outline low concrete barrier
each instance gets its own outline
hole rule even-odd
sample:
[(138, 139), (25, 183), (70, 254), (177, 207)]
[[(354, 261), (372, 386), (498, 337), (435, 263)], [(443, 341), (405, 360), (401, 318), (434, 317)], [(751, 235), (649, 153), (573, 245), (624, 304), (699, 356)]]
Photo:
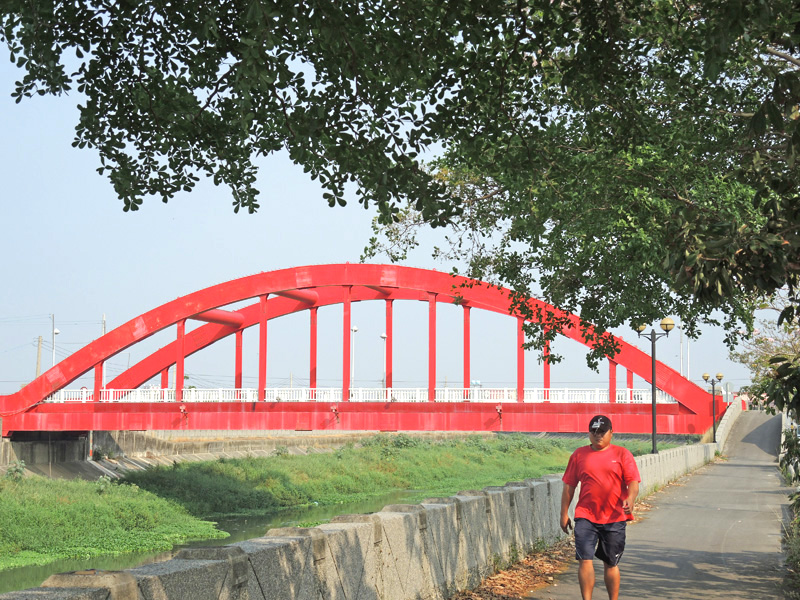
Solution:
[[(365, 515), (342, 515), (319, 527), (271, 529), (266, 536), (222, 547), (183, 549), (174, 559), (120, 572), (87, 571), (52, 576), (38, 588), (0, 595), (0, 600), (207, 600), (445, 600), (460, 590), (476, 586), (496, 569), (519, 559), (534, 548), (550, 544), (563, 536), (559, 526), (560, 502), (563, 486), (559, 474), (478, 490), (464, 491), (447, 498), (430, 498), (417, 505), (388, 505), (377, 513)], [(686, 446), (637, 458), (643, 482), (642, 496), (713, 459), (717, 451), (721, 451), (734, 420), (742, 410), (731, 404), (717, 431), (717, 443)]]
[(717, 425), (716, 443), (694, 444), (663, 451), (656, 455), (652, 454), (641, 456), (636, 459), (642, 479), (640, 490), (640, 497), (648, 495), (679, 477), (700, 467), (714, 459), (717, 453), (722, 454), (729, 434), (737, 417), (742, 413), (741, 403), (735, 402), (729, 405), (723, 417)]

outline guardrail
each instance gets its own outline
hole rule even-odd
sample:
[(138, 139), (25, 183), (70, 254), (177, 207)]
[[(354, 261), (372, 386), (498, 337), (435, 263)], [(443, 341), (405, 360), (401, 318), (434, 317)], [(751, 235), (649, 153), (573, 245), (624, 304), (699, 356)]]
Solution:
[[(524, 388), (524, 403), (609, 403), (609, 389), (595, 388), (588, 389), (574, 388)], [(435, 388), (435, 402), (517, 402), (517, 392), (516, 388)], [(428, 388), (352, 388), (349, 401), (354, 402), (429, 402)], [(265, 388), (265, 402), (342, 402), (342, 388), (293, 388)], [(185, 388), (182, 393), (182, 402), (253, 402), (258, 400), (258, 391), (252, 388), (233, 389), (227, 388)], [(122, 402), (132, 403), (175, 402), (175, 390), (150, 387), (129, 390), (105, 389), (100, 392), (100, 402)], [(43, 401), (51, 403), (92, 402), (94, 393), (86, 387), (78, 390), (60, 390)], [(651, 389), (621, 389), (616, 392), (616, 403), (646, 404), (651, 402)], [(675, 404), (677, 400), (658, 389), (657, 404)]]

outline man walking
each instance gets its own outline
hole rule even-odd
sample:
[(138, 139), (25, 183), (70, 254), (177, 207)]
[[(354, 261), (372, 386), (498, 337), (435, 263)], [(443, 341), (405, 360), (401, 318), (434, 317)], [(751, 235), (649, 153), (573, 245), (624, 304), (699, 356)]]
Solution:
[(626, 522), (633, 519), (634, 503), (639, 491), (640, 474), (630, 450), (611, 444), (613, 433), (611, 420), (602, 414), (591, 418), (589, 426), (590, 445), (577, 448), (571, 457), (562, 479), (564, 484), (561, 502), (560, 526), (566, 534), (572, 526), (568, 513), (578, 483), (580, 483), (580, 494), (575, 510), (575, 529), (576, 558), (579, 562), (579, 583), (583, 600), (591, 600), (595, 582), (593, 555), (604, 562), (604, 578), (609, 600), (618, 600), (620, 581), (619, 562), (625, 547)]

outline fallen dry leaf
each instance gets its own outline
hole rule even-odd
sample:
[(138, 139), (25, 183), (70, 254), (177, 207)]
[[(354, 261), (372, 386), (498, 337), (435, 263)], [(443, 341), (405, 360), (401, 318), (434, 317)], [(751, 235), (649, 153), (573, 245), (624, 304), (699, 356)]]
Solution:
[[(575, 557), (574, 537), (569, 537), (558, 542), (545, 550), (534, 552), (509, 568), (485, 579), (482, 584), (473, 590), (463, 591), (450, 598), (450, 600), (523, 600), (536, 590), (551, 585), (556, 585), (554, 575), (565, 570)], [(658, 508), (647, 502), (638, 501), (636, 505), (634, 524), (645, 516), (651, 510)], [(672, 483), (671, 485), (683, 485)]]
[(521, 600), (528, 597), (531, 592), (553, 583), (555, 574), (563, 571), (574, 558), (574, 541), (571, 537), (561, 541), (543, 551), (534, 552), (523, 559), (518, 563), (485, 579), (481, 585), (472, 590), (460, 592), (449, 600)]

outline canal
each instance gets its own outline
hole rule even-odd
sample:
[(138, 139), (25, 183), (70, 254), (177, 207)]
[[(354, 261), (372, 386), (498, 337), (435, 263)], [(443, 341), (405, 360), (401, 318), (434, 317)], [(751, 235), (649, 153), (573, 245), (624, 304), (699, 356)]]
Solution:
[(85, 559), (76, 558), (59, 560), (40, 566), (30, 566), (0, 571), (0, 593), (22, 590), (38, 586), (52, 574), (89, 569), (112, 570), (123, 570), (147, 564), (171, 559), (181, 548), (195, 546), (225, 545), (262, 536), (271, 528), (291, 526), (301, 526), (308, 523), (326, 522), (337, 515), (346, 514), (364, 514), (380, 511), (385, 505), (405, 502), (412, 498), (420, 498), (421, 491), (398, 491), (368, 500), (347, 504), (341, 504), (330, 506), (312, 506), (300, 509), (293, 509), (265, 515), (231, 518), (218, 520), (218, 528), (229, 533), (230, 537), (222, 539), (200, 540), (176, 547), (166, 552), (134, 553)]

